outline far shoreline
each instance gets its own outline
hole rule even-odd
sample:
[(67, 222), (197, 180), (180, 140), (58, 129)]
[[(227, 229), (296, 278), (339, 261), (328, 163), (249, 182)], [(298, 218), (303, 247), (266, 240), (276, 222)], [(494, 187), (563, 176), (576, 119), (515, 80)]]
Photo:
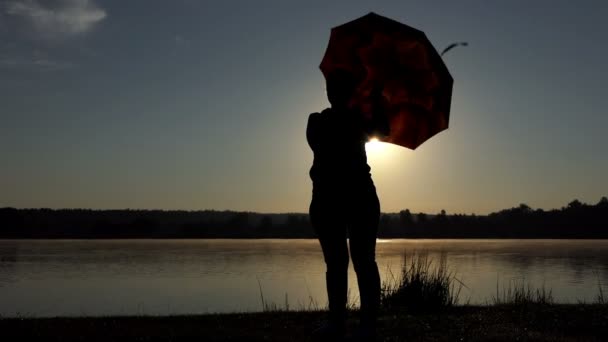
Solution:
[[(0, 239), (269, 239), (310, 239), (316, 237), (308, 214), (301, 213), (271, 214), (248, 212), (205, 210), (199, 211), (130, 210), (48, 209), (19, 209), (7, 207), (0, 209)], [(525, 204), (485, 215), (465, 214), (448, 214), (443, 210), (438, 214), (413, 213), (406, 209), (396, 213), (382, 213), (378, 224), (377, 237), (381, 239), (598, 239), (608, 239), (608, 198), (604, 197), (596, 204), (592, 205), (575, 200), (560, 209), (545, 210), (533, 209)]]

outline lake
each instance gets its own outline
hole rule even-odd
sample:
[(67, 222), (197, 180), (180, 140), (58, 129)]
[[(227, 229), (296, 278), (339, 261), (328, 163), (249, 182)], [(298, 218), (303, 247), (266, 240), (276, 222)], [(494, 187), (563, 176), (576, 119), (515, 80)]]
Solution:
[[(202, 313), (258, 311), (262, 310), (262, 295), (265, 302), (295, 309), (312, 306), (325, 306), (327, 300), (324, 281), (325, 267), (317, 240), (0, 240), (0, 316), (68, 316), (139, 315), (198, 314)], [(551, 289), (556, 302), (596, 301), (600, 287), (608, 294), (608, 240), (491, 240), (481, 239), (447, 240), (399, 239), (395, 240), (378, 240), (377, 259), (382, 278), (385, 282), (399, 273), (405, 252), (426, 252), (432, 260), (438, 261), (441, 255), (446, 256), (448, 266), (465, 285), (460, 292), (460, 302), (489, 303), (498, 290), (524, 282), (536, 287)], [(350, 297), (356, 304), (358, 293), (352, 263), (349, 272)]]

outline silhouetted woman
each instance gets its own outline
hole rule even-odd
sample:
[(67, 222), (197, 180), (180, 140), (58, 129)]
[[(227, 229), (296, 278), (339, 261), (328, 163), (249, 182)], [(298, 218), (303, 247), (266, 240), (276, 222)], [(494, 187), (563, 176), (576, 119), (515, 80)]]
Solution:
[(326, 265), (326, 282), (329, 306), (329, 319), (326, 325), (317, 330), (314, 334), (337, 340), (344, 336), (346, 312), (347, 290), (347, 270), (349, 262), (349, 251), (347, 245), (347, 235), (349, 239), (350, 252), (360, 291), (361, 334), (364, 339), (371, 340), (375, 337), (376, 321), (380, 298), (380, 279), (375, 257), (375, 248), (380, 212), (380, 205), (367, 161), (365, 144), (371, 136), (388, 135), (388, 122), (378, 115), (373, 117), (352, 111), (349, 107), (348, 103), (359, 82), (352, 74), (344, 71), (336, 71), (327, 78), (327, 94), (331, 107), (319, 113), (313, 113), (309, 117), (307, 128), (307, 140), (314, 154), (314, 159), (310, 174), (313, 184), (313, 193), (310, 208), (310, 219), (321, 245)]

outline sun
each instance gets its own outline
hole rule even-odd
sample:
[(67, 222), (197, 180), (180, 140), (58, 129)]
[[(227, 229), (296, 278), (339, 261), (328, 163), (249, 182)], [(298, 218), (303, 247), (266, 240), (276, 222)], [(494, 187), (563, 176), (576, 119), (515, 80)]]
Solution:
[(382, 143), (378, 138), (374, 137), (371, 137), (365, 146), (366, 150), (367, 153), (371, 153), (375, 154), (380, 153), (384, 150), (385, 150), (385, 143)]

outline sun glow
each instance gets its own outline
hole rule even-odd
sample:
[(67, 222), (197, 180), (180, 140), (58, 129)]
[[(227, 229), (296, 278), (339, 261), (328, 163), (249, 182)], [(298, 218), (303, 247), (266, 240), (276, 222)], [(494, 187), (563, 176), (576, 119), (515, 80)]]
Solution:
[(383, 143), (377, 138), (373, 137), (366, 143), (365, 147), (367, 153), (377, 154), (382, 152), (385, 148), (385, 143)]
[(375, 168), (379, 167), (384, 169), (393, 167), (394, 162), (402, 160), (408, 156), (407, 149), (393, 144), (380, 141), (378, 138), (372, 137), (365, 145), (365, 147), (369, 165)]

